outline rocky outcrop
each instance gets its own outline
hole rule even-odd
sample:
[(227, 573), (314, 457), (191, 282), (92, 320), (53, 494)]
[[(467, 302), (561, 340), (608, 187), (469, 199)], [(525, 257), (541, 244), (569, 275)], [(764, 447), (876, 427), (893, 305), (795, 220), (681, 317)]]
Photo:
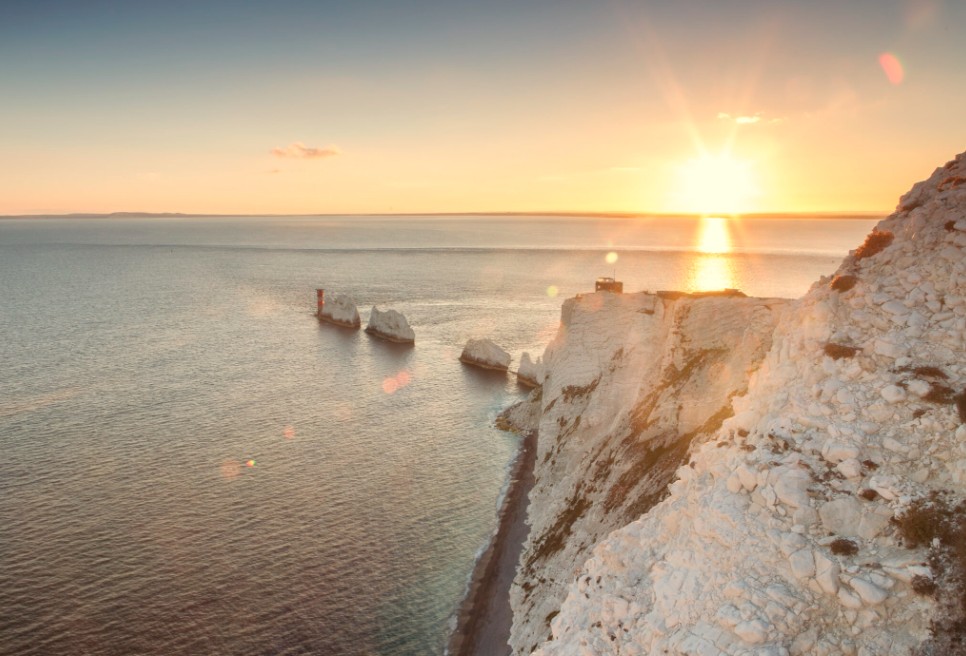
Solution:
[(543, 362), (541, 357), (537, 357), (536, 361), (531, 360), (529, 353), (525, 352), (521, 357), (520, 364), (517, 373), (517, 379), (520, 384), (529, 387), (537, 387), (542, 385), (544, 374)]
[(469, 339), (466, 344), (459, 358), (464, 364), (498, 371), (507, 371), (510, 363), (510, 355), (489, 339)]
[(358, 329), (361, 325), (360, 317), (356, 306), (354, 302), (349, 296), (341, 294), (333, 294), (327, 297), (323, 306), (318, 315), (318, 319), (341, 326), (351, 328)]
[(393, 309), (382, 311), (373, 305), (365, 332), (382, 339), (400, 344), (415, 344), (415, 334), (404, 315)]
[(599, 292), (564, 302), (560, 330), (544, 355), (546, 371), (542, 392), (504, 415), (526, 433), (534, 412), (525, 409), (538, 403), (539, 441), (537, 459), (537, 482), (530, 496), (530, 533), (511, 598), (515, 617), (513, 644), (517, 653), (526, 653), (549, 636), (549, 621), (558, 610), (575, 572), (601, 538), (638, 517), (663, 498), (674, 473), (693, 446), (713, 432), (730, 413), (731, 397), (745, 391), (749, 373), (767, 353), (772, 332), (786, 301), (737, 297), (696, 297), (688, 295), (616, 294)]
[[(563, 327), (546, 354), (536, 485), (531, 496), (531, 532), (513, 592), (515, 618), (511, 641), (518, 653), (553, 654), (943, 654), (961, 651), (966, 612), (966, 158), (963, 154), (914, 187), (832, 277), (818, 281), (805, 297), (783, 308), (766, 301), (731, 299), (729, 303), (747, 304), (752, 330), (733, 330), (717, 352), (715, 332), (729, 330), (723, 307), (692, 321), (654, 320), (661, 313), (698, 312), (699, 303), (726, 299), (660, 302), (645, 296), (624, 297), (656, 326), (680, 326), (679, 336), (629, 321), (629, 309), (593, 295), (565, 303)], [(764, 359), (708, 361), (761, 351)], [(628, 350), (655, 351), (647, 361)], [(606, 523), (621, 526), (604, 536)]]

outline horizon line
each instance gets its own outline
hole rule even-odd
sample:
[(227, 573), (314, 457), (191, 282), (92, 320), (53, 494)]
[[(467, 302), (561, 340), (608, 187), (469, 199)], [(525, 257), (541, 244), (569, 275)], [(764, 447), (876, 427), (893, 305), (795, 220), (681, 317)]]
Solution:
[(306, 217), (414, 217), (477, 216), (537, 216), (560, 217), (617, 218), (698, 218), (705, 217), (742, 218), (871, 218), (888, 216), (893, 211), (857, 210), (823, 211), (760, 211), (745, 213), (651, 212), (593, 211), (589, 212), (552, 210), (536, 211), (456, 211), (434, 212), (341, 212), (305, 213), (198, 213), (176, 212), (132, 212), (124, 211), (97, 213), (91, 212), (8, 214), (0, 214), (0, 219), (55, 218), (191, 218), (240, 218), (261, 217), (265, 218)]

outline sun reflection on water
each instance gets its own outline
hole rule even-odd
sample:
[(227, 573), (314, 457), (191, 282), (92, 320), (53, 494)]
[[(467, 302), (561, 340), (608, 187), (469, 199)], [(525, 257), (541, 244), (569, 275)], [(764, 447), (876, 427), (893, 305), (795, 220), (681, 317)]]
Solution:
[(688, 275), (688, 291), (712, 291), (735, 287), (734, 265), (729, 255), (732, 250), (732, 246), (729, 219), (720, 217), (702, 217), (700, 221), (697, 249), (698, 253), (694, 259)]
[(721, 217), (701, 217), (699, 228), (700, 231), (697, 250), (702, 253), (712, 254), (729, 253), (732, 249), (729, 219)]

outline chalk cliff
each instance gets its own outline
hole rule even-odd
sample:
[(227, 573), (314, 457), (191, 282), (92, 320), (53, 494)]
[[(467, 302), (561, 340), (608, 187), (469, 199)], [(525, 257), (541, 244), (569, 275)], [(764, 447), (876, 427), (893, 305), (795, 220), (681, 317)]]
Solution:
[(511, 595), (514, 617), (511, 642), (516, 653), (565, 654), (859, 654), (957, 653), (963, 638), (966, 561), (966, 153), (917, 184), (832, 277), (820, 279), (803, 298), (793, 302), (751, 298), (592, 294), (564, 302), (560, 332), (544, 353), (545, 382), (511, 417), (540, 424), (535, 485), (530, 497), (530, 532)]

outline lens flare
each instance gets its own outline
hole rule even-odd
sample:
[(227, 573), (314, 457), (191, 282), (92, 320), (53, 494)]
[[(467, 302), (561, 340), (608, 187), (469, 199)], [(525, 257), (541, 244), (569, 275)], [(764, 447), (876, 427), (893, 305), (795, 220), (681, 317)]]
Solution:
[(618, 253), (611, 251), (606, 255), (605, 260), (608, 264), (613, 264), (617, 262), (618, 258)]
[(547, 297), (553, 298), (557, 297), (559, 291), (557, 286), (551, 285), (546, 289)]
[(287, 439), (294, 439), (296, 432), (292, 425), (286, 425), (283, 431), (283, 436)]
[(403, 370), (396, 374), (397, 375), (385, 378), (382, 383), (382, 388), (385, 393), (391, 395), (406, 386), (411, 382), (411, 376), (408, 371)]
[(885, 52), (879, 55), (878, 61), (886, 76), (889, 82), (894, 85), (898, 85), (904, 80), (904, 69), (901, 63), (897, 57), (891, 53)]
[(246, 467), (250, 468), (254, 468), (256, 464), (256, 463), (255, 459), (248, 459), (245, 463)]

